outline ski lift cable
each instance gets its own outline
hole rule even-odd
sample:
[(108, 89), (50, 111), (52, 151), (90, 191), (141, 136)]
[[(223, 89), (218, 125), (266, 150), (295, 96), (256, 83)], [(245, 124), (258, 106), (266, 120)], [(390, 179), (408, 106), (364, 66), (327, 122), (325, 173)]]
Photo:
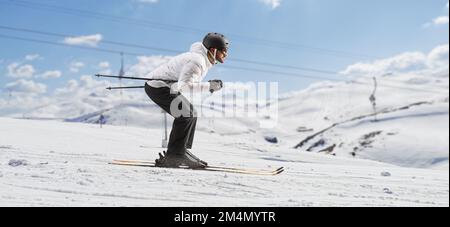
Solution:
[[(68, 14), (85, 18), (88, 17), (107, 21), (125, 23), (139, 26), (148, 27), (182, 33), (196, 34), (210, 32), (205, 30), (191, 27), (160, 23), (152, 21), (136, 19), (125, 17), (85, 10), (53, 5), (20, 0), (0, 0), (0, 3), (8, 3), (17, 6), (37, 10), (43, 10), (58, 13)], [(249, 43), (283, 49), (290, 49), (297, 48), (313, 52), (323, 53), (327, 53), (327, 55), (331, 55), (339, 57), (352, 58), (376, 58), (378, 57), (359, 53), (353, 53), (345, 51), (335, 50), (324, 48), (315, 47), (293, 43), (284, 42), (251, 37), (231, 33), (228, 35), (234, 39), (242, 40)]]
[[(109, 49), (94, 47), (80, 46), (76, 46), (63, 43), (34, 39), (8, 35), (0, 34), (0, 38), (30, 42), (52, 45), (62, 47), (68, 47), (92, 51), (117, 54), (123, 53), (124, 55), (137, 56), (145, 56), (145, 54), (143, 53), (128, 52)], [(319, 76), (314, 76), (285, 72), (266, 70), (251, 68), (242, 67), (236, 66), (221, 66), (219, 67), (245, 71), (249, 71), (258, 72), (277, 75), (278, 76), (287, 76), (299, 78), (303, 78), (317, 80), (323, 80), (345, 82), (349, 81), (342, 79), (342, 80), (334, 78)], [(396, 86), (392, 85), (388, 85), (384, 84), (383, 87), (387, 87), (394, 88), (410, 90), (426, 92), (441, 94), (443, 94), (443, 92), (436, 91), (416, 88)], [(352, 81), (353, 83), (366, 84), (367, 86), (367, 83)], [(444, 93), (447, 94), (448, 92)]]

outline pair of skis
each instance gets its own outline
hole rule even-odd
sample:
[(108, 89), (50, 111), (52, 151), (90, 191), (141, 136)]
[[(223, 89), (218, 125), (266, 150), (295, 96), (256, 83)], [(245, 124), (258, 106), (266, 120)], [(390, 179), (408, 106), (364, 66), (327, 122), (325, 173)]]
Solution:
[[(278, 175), (285, 171), (283, 166), (279, 168), (270, 170), (270, 169), (263, 170), (259, 169), (239, 168), (234, 168), (219, 166), (209, 166), (202, 169), (192, 169), (200, 171), (221, 172), (229, 173), (244, 174), (252, 175), (267, 176), (273, 176)], [(114, 165), (127, 166), (142, 167), (157, 168), (154, 162), (147, 161), (131, 160), (114, 160), (108, 164)], [(190, 169), (189, 167), (185, 166), (181, 166), (180, 169)]]

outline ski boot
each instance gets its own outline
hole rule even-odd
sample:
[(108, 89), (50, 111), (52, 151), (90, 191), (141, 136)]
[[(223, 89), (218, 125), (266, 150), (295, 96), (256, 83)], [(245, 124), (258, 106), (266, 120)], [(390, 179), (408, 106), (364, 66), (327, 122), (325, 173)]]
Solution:
[(188, 150), (186, 150), (186, 154), (190, 156), (194, 159), (206, 166), (208, 166), (208, 163), (200, 159), (193, 154)]
[(154, 161), (157, 167), (170, 168), (178, 168), (181, 166), (186, 166), (190, 168), (191, 169), (202, 169), (207, 168), (205, 164), (193, 158), (189, 155), (187, 153), (183, 154), (169, 153), (164, 152), (164, 155), (160, 153), (160, 155), (159, 153), (160, 158)]

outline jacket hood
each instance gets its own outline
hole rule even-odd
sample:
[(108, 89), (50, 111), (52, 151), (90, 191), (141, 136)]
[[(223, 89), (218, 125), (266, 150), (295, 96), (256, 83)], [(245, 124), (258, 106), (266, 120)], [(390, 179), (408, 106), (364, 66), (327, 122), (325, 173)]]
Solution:
[(204, 46), (202, 42), (197, 42), (193, 44), (192, 43), (190, 51), (193, 52), (199, 53), (205, 56), (206, 58), (207, 54), (207, 50), (205, 46)]
[(204, 46), (202, 42), (197, 42), (191, 45), (190, 53), (191, 52), (196, 53), (201, 55), (204, 58), (207, 68), (211, 68), (213, 65), (210, 61), (208, 57), (208, 51), (206, 47)]

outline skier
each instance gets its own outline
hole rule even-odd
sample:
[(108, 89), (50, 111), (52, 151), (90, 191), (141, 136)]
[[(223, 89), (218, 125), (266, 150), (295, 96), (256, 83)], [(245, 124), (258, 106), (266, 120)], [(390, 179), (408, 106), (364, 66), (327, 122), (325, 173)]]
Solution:
[(164, 110), (175, 118), (170, 135), (167, 152), (163, 155), (159, 154), (160, 158), (156, 160), (156, 166), (161, 167), (176, 168), (182, 166), (188, 166), (189, 168), (198, 169), (206, 168), (208, 164), (195, 156), (188, 149), (192, 149), (197, 120), (196, 113), (192, 104), (186, 99), (185, 95), (191, 92), (203, 91), (216, 92), (223, 88), (223, 84), (221, 80), (212, 80), (208, 82), (202, 82), (207, 73), (215, 64), (224, 63), (228, 55), (229, 40), (223, 35), (218, 33), (209, 33), (204, 37), (203, 42), (198, 42), (193, 44), (190, 51), (174, 57), (168, 62), (160, 66), (150, 73), (149, 77), (156, 80), (148, 81), (145, 85), (145, 90), (150, 99)]

